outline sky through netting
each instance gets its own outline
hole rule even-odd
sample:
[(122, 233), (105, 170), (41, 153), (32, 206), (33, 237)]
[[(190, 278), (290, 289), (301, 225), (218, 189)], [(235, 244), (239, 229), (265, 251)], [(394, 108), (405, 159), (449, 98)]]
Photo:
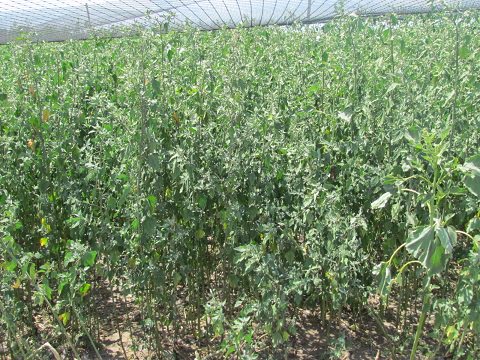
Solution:
[(87, 38), (94, 31), (105, 30), (114, 31), (132, 24), (147, 24), (169, 18), (171, 26), (178, 27), (187, 25), (206, 30), (213, 30), (225, 27), (234, 27), (240, 24), (248, 26), (279, 24), (283, 25), (298, 22), (308, 23), (325, 22), (338, 14), (340, 10), (345, 13), (356, 13), (360, 15), (379, 15), (392, 12), (404, 14), (426, 12), (446, 6), (458, 9), (480, 8), (480, 0), (446, 0), (442, 1), (420, 0), (299, 0), (0, 0), (0, 43), (6, 43), (17, 38), (24, 32), (35, 33), (34, 39), (52, 41)]

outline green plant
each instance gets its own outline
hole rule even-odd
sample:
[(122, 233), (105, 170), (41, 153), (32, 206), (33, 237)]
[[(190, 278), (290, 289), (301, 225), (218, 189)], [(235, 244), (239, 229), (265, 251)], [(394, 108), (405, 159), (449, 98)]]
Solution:
[(125, 357), (183, 355), (185, 343), (197, 345), (198, 357), (284, 357), (296, 350), (305, 313), (312, 313), (327, 332), (347, 319), (359, 327), (374, 320), (381, 336), (387, 339), (392, 357), (410, 352), (445, 353), (474, 358), (480, 355), (477, 318), (479, 191), (478, 131), (480, 42), (478, 11), (460, 12), (449, 10), (435, 13), (375, 18), (344, 16), (340, 3), (337, 17), (321, 27), (307, 26), (223, 29), (215, 32), (172, 31), (168, 23), (155, 23), (149, 28), (136, 28), (136, 37), (110, 38), (100, 33), (83, 42), (33, 43), (27, 36), (0, 48), (0, 343), (13, 358), (46, 353), (46, 342), (65, 357), (101, 352), (106, 325), (112, 323)]
[[(472, 175), (467, 175), (465, 183), (470, 190), (476, 186), (477, 179), (475, 162), (478, 156), (466, 161), (464, 166), (460, 167), (456, 159), (451, 160), (445, 157), (447, 146), (446, 138), (448, 133), (444, 132), (439, 138), (425, 131), (421, 132), (412, 128), (407, 134), (407, 138), (414, 147), (415, 153), (408, 164), (404, 169), (414, 174), (406, 177), (388, 176), (385, 185), (395, 185), (399, 193), (406, 192), (412, 195), (414, 202), (410, 204), (410, 208), (421, 207), (426, 209), (426, 213), (423, 217), (416, 214), (411, 214), (412, 228), (408, 232), (406, 242), (398, 247), (387, 262), (380, 263), (375, 271), (379, 284), (379, 291), (382, 296), (386, 296), (389, 292), (393, 282), (402, 283), (403, 273), (408, 266), (421, 265), (425, 269), (422, 284), (422, 308), (411, 352), (410, 358), (415, 359), (419, 342), (422, 335), (427, 315), (431, 308), (434, 285), (432, 285), (432, 278), (444, 272), (447, 265), (452, 256), (459, 232), (471, 238), (467, 233), (456, 229), (448, 224), (455, 216), (451, 203), (456, 197), (465, 195), (465, 191), (457, 185), (462, 170), (472, 170)], [(403, 247), (415, 259), (397, 265), (399, 269), (393, 279), (391, 269), (395, 257)], [(376, 209), (384, 207), (391, 196), (392, 192), (388, 192), (372, 203), (372, 208)], [(474, 249), (478, 246), (474, 240)]]

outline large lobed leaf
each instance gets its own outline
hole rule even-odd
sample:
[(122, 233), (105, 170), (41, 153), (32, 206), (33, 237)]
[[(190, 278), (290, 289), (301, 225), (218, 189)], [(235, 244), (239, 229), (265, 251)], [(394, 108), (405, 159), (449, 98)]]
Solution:
[(406, 247), (408, 252), (412, 254), (427, 270), (432, 275), (442, 272), (446, 264), (448, 259), (447, 255), (451, 254), (456, 239), (456, 235), (452, 235), (451, 229), (446, 229), (440, 228), (436, 230), (434, 226), (421, 226), (409, 232)]

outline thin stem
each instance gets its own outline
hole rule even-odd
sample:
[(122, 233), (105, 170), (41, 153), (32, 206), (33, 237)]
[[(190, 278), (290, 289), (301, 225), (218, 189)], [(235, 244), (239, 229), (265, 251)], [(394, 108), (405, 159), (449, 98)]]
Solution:
[(391, 256), (389, 260), (388, 261), (389, 265), (390, 264), (395, 256), (400, 250), (406, 246), (406, 243), (404, 243), (398, 247)]
[(429, 276), (426, 286), (424, 287), (423, 304), (421, 313), (414, 340), (410, 356), (410, 360), (416, 360), (416, 354), (419, 342), (422, 335), (425, 323), (429, 308), (430, 298), (430, 291), (429, 287), (431, 278)]
[(469, 238), (473, 241), (475, 241), (475, 238), (473, 237), (469, 234), (465, 232), (460, 230), (456, 230), (456, 233), (464, 235)]
[(417, 195), (421, 195), (420, 193), (412, 189), (406, 188), (401, 188), (400, 191), (404, 191), (413, 193)]
[(411, 260), (413, 261), (410, 261), (404, 264), (400, 269), (398, 273), (401, 274), (408, 265), (416, 264), (420, 264), (421, 266), (421, 262), (416, 260)]

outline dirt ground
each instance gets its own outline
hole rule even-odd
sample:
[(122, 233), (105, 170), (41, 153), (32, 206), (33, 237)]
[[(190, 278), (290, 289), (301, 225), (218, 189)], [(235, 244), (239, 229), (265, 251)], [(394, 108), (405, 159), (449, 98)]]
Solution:
[[(388, 341), (382, 334), (374, 320), (367, 315), (355, 320), (348, 315), (327, 326), (322, 325), (319, 314), (314, 311), (305, 309), (300, 312), (298, 320), (296, 324), (297, 332), (288, 351), (288, 359), (316, 360), (336, 358), (344, 360), (351, 359), (391, 359)], [(98, 309), (99, 313), (108, 314), (100, 328), (100, 337), (102, 346), (100, 350), (103, 359), (151, 359), (153, 355), (142, 349), (133, 350), (135, 343), (141, 336), (139, 321), (140, 314), (131, 301), (117, 301), (115, 305), (110, 301), (104, 303)], [(192, 337), (178, 339), (175, 348), (176, 357), (171, 350), (166, 352), (164, 357), (174, 359), (190, 359), (203, 358), (203, 354), (208, 353), (208, 349)], [(173, 349), (173, 341), (166, 334), (161, 341), (165, 349)], [(387, 321), (384, 325), (386, 331), (392, 335), (396, 332), (395, 326)], [(222, 359), (221, 354), (208, 356), (208, 359)], [(128, 317), (134, 329), (130, 329), (125, 326)], [(94, 353), (88, 353), (83, 359), (89, 359), (94, 357)], [(272, 355), (274, 359), (278, 358), (285, 359), (283, 355)], [(116, 323), (114, 316), (121, 318), (121, 322)], [(394, 310), (396, 304), (392, 303), (390, 310)], [(268, 349), (263, 349), (263, 353), (269, 353)], [(268, 356), (259, 355), (261, 359)]]
[[(299, 312), (296, 324), (297, 333), (291, 338), (291, 346), (280, 354), (273, 354), (265, 347), (259, 355), (259, 359), (319, 359), (353, 359), (392, 359), (392, 343), (390, 339), (399, 333), (395, 323), (396, 304), (393, 300), (387, 309), (381, 326), (368, 313), (355, 317), (344, 310), (342, 316), (334, 321), (327, 321), (328, 325), (322, 325), (318, 312), (304, 308)], [(132, 298), (120, 296), (116, 291), (113, 298), (106, 287), (97, 289), (94, 301), (98, 322), (94, 327), (97, 331), (94, 335), (98, 345), (98, 351), (103, 359), (115, 359), (122, 360), (131, 359), (140, 360), (157, 358), (141, 345), (145, 343), (145, 334), (141, 327), (141, 313)], [(164, 359), (221, 359), (222, 355), (215, 352), (215, 344), (200, 343), (192, 336), (179, 336), (175, 346), (170, 334), (165, 331), (161, 335), (161, 347), (165, 350)], [(83, 360), (96, 359), (95, 352), (86, 346), (81, 352)], [(52, 327), (40, 317), (37, 321), (41, 324), (40, 332), (50, 332)], [(407, 325), (413, 327), (416, 321), (414, 312)], [(378, 308), (378, 300), (372, 297), (371, 308)], [(0, 342), (0, 359), (6, 356), (6, 349), (1, 349), (2, 340)], [(46, 348), (41, 353), (55, 358), (52, 352)], [(396, 354), (394, 359), (404, 359), (404, 356)], [(60, 350), (60, 357), (64, 358)]]

